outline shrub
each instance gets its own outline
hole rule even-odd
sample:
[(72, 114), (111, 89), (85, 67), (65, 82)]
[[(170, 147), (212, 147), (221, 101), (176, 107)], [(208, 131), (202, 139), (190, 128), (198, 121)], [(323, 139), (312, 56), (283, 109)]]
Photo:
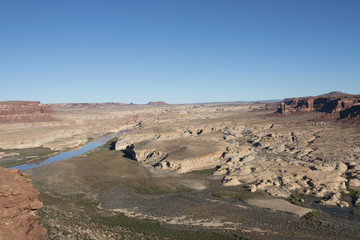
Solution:
[(310, 212), (303, 216), (304, 219), (311, 221), (315, 220), (321, 213), (321, 211), (318, 210)]
[(212, 168), (210, 169), (194, 170), (188, 173), (199, 175), (211, 175), (218, 169), (216, 168)]
[(295, 194), (291, 194), (289, 198), (288, 199), (292, 204), (296, 205), (300, 205), (298, 198)]

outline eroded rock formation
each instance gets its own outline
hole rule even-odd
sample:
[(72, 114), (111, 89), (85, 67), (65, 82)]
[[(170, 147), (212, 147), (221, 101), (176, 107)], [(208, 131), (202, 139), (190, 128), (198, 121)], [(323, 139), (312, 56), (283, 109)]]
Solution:
[(31, 179), (28, 178), (26, 174), (16, 169), (7, 170), (9, 169), (0, 168), (0, 239), (3, 240), (26, 239), (44, 239), (47, 235), (46, 229), (39, 225), (39, 218), (37, 210), (44, 206), (38, 199), (39, 192), (33, 188)]
[(152, 127), (142, 126), (132, 132), (124, 133), (116, 144), (116, 150), (126, 150), (133, 159), (138, 161), (147, 163), (161, 169), (172, 170), (181, 173), (188, 172), (194, 170), (215, 167), (221, 163), (220, 159), (225, 150), (225, 144), (221, 141), (222, 135), (204, 126), (180, 126), (176, 128), (168, 124), (164, 124), (160, 127)]
[(360, 112), (360, 95), (352, 95), (339, 92), (332, 92), (324, 95), (310, 97), (292, 98), (288, 98), (283, 100), (278, 106), (277, 113), (284, 115), (289, 115), (295, 113), (306, 113), (315, 111), (325, 113), (329, 115), (335, 119), (342, 119), (346, 118), (351, 119), (358, 119)]
[(52, 120), (50, 116), (51, 111), (50, 107), (42, 104), (38, 101), (6, 101), (4, 102), (0, 102), (0, 123), (5, 123), (26, 122), (47, 121)]
[[(217, 167), (217, 171), (213, 174), (218, 177), (224, 186), (247, 185), (252, 192), (262, 190), (273, 196), (287, 197), (294, 192), (302, 194), (331, 198), (331, 202), (323, 203), (347, 207), (340, 199), (341, 192), (346, 192), (348, 187), (355, 188), (360, 188), (360, 177), (359, 170), (360, 162), (359, 133), (357, 129), (352, 126), (332, 124), (331, 122), (312, 122), (313, 115), (306, 115), (290, 118), (283, 118), (268, 115), (264, 112), (252, 111), (247, 107), (248, 111), (242, 110), (244, 115), (219, 116), (215, 118), (204, 118), (201, 114), (187, 119), (176, 119), (149, 121), (144, 122), (120, 137), (116, 145), (116, 150), (125, 150), (136, 160), (154, 167), (184, 173), (194, 170)], [(226, 107), (222, 114), (228, 114)]]
[(159, 141), (145, 141), (131, 145), (127, 150), (135, 160), (149, 163), (159, 168), (163, 169), (174, 170), (180, 173), (185, 173), (194, 170), (217, 167), (216, 166), (221, 163), (220, 158), (223, 153), (225, 148), (224, 144), (216, 140), (207, 140), (206, 138), (196, 137), (188, 137), (186, 138), (169, 140)]

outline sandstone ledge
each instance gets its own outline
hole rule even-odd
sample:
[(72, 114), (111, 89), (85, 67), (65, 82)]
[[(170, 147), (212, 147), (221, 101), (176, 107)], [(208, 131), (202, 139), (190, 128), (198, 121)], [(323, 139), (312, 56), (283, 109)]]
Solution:
[(36, 239), (45, 239), (48, 231), (38, 224), (39, 222), (38, 209), (44, 206), (38, 199), (39, 192), (33, 188), (32, 182), (25, 173), (23, 173), (16, 169), (8, 170), (0, 167), (0, 240), (27, 239), (31, 240)]

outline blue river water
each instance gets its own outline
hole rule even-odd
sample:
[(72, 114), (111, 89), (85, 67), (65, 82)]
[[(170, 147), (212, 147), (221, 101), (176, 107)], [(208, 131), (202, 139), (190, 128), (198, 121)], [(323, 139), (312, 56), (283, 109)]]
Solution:
[(10, 167), (7, 169), (10, 169), (15, 168), (20, 170), (21, 171), (29, 170), (30, 169), (48, 164), (59, 161), (72, 158), (83, 154), (89, 151), (105, 144), (106, 142), (115, 137), (126, 131), (125, 129), (125, 131), (121, 131), (118, 133), (104, 136), (98, 139), (88, 143), (84, 146), (77, 150), (70, 151), (61, 153), (47, 158), (15, 166)]

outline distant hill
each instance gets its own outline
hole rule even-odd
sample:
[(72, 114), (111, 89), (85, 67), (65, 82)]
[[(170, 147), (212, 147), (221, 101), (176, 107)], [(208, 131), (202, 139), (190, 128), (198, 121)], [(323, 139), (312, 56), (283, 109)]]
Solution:
[(167, 105), (167, 103), (163, 101), (159, 101), (153, 102), (155, 101), (151, 101), (146, 105)]
[(331, 92), (317, 96), (320, 97), (338, 97), (351, 96), (349, 97), (354, 96), (358, 96), (360, 95), (355, 95), (344, 93), (340, 91), (333, 91)]
[(125, 103), (118, 103), (112, 102), (108, 102), (106, 103), (63, 103), (47, 104), (50, 106), (54, 109), (64, 109), (83, 108), (95, 108), (102, 107), (117, 106), (121, 106), (128, 105)]

